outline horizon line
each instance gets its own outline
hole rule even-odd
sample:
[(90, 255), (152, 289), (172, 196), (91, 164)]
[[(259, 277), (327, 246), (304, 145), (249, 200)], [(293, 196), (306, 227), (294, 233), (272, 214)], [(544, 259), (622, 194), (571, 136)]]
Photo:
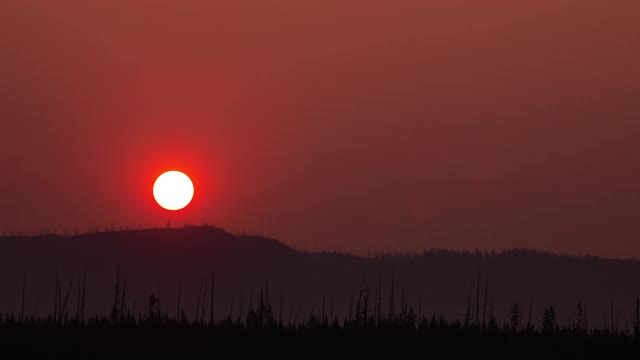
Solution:
[(166, 227), (160, 227), (155, 225), (135, 227), (110, 225), (102, 227), (96, 226), (87, 227), (87, 231), (81, 232), (75, 227), (71, 233), (66, 229), (62, 232), (43, 230), (39, 232), (4, 232), (0, 235), (0, 239), (34, 238), (52, 236), (68, 238), (99, 234), (115, 233), (171, 230), (176, 231), (192, 228), (213, 229), (224, 232), (235, 237), (255, 237), (275, 241), (298, 252), (308, 254), (324, 254), (347, 255), (367, 259), (378, 259), (386, 257), (416, 257), (439, 253), (446, 253), (464, 255), (477, 255), (485, 257), (492, 256), (499, 256), (511, 253), (522, 253), (582, 259), (605, 260), (640, 261), (635, 257), (609, 257), (591, 254), (580, 254), (554, 251), (531, 248), (516, 247), (497, 249), (493, 248), (481, 250), (480, 248), (468, 249), (438, 248), (434, 247), (421, 250), (371, 250), (355, 249), (347, 250), (340, 248), (319, 248), (301, 247), (274, 237), (268, 236), (261, 232), (238, 231), (234, 232), (227, 230), (224, 226), (214, 225), (204, 222), (200, 225), (190, 224), (185, 221), (184, 225), (172, 227), (169, 222)]

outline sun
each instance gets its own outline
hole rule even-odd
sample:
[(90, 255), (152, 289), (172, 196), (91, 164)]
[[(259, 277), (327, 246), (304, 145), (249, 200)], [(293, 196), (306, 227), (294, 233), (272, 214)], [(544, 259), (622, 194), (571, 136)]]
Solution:
[(192, 201), (194, 194), (194, 185), (190, 178), (185, 174), (179, 171), (168, 171), (158, 177), (153, 187), (153, 194), (156, 201), (161, 207), (167, 210), (174, 211), (180, 210), (186, 207)]

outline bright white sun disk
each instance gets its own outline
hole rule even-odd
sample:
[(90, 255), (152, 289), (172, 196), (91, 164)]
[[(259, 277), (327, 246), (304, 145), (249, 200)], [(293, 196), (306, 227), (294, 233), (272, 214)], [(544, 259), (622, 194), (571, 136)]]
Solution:
[(167, 210), (174, 211), (180, 210), (186, 207), (192, 201), (194, 194), (194, 187), (190, 178), (184, 173), (177, 171), (168, 171), (160, 176), (156, 181), (153, 188), (154, 198), (161, 207)]

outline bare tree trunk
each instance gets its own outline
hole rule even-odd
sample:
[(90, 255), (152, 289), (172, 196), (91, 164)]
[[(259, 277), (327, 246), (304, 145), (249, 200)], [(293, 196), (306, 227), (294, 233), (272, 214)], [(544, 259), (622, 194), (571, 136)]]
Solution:
[(203, 281), (201, 280), (199, 289), (199, 293), (197, 303), (194, 319), (195, 322), (198, 322), (199, 318), (200, 310), (200, 304), (202, 296)]
[(615, 324), (614, 319), (614, 306), (612, 302), (610, 306), (611, 310), (611, 326), (612, 334), (615, 330), (614, 325)]
[(289, 312), (288, 322), (288, 326), (291, 326), (291, 320), (293, 312), (294, 306), (294, 304), (291, 304), (290, 313)]
[(488, 304), (487, 302), (488, 300), (488, 276), (485, 282), (485, 287), (484, 298), (483, 309), (482, 324), (486, 329), (486, 312)]
[(531, 327), (532, 313), (532, 304), (533, 298), (534, 297), (530, 296), (530, 302), (529, 306), (528, 321), (527, 328), (529, 329)]
[(82, 285), (81, 273), (78, 273), (78, 279), (77, 294), (76, 313), (76, 320), (79, 320), (80, 318), (81, 299)]
[(253, 300), (253, 284), (250, 290), (249, 305), (249, 306), (248, 310), (252, 310), (253, 309), (252, 305), (253, 306), (252, 302)]
[(206, 306), (207, 292), (208, 282), (209, 281), (205, 280), (203, 293), (203, 297), (201, 311), (200, 319), (200, 323), (204, 323), (204, 319)]
[(66, 314), (66, 308), (68, 301), (69, 296), (74, 282), (75, 277), (72, 277), (72, 279), (68, 287), (65, 298), (60, 314), (60, 319), (64, 319), (63, 318)]
[(265, 296), (265, 308), (268, 308), (269, 306), (269, 283), (267, 279), (266, 283)]
[(476, 313), (475, 315), (476, 319), (476, 325), (478, 328), (479, 324), (479, 308), (480, 288), (480, 272), (478, 269), (477, 274), (477, 278), (476, 297)]
[(635, 332), (636, 340), (640, 338), (640, 297), (637, 297), (636, 300), (636, 317)]
[(469, 322), (471, 321), (471, 285), (472, 287), (471, 283), (470, 286), (468, 290), (467, 305), (467, 309), (466, 309), (464, 325), (465, 327), (469, 326)]
[(120, 318), (122, 321), (125, 317), (126, 305), (126, 297), (127, 283), (126, 278), (123, 285), (122, 297), (121, 300)]
[(112, 320), (116, 320), (115, 317), (118, 313), (118, 305), (120, 289), (120, 274), (119, 265), (117, 265), (116, 278), (116, 280), (114, 288), (114, 301), (112, 309)]
[(298, 318), (300, 310), (301, 305), (299, 303), (296, 311), (296, 314), (294, 320), (294, 326), (297, 326), (298, 322)]
[(389, 321), (393, 321), (394, 313), (394, 272), (392, 272), (390, 295), (389, 312), (388, 319)]
[(492, 321), (493, 321), (493, 317), (494, 301), (494, 296), (492, 296), (491, 300), (490, 311), (490, 315), (489, 320)]
[(349, 315), (348, 319), (348, 323), (350, 324), (352, 320), (353, 311), (355, 292), (355, 286), (353, 286), (352, 293), (350, 300)]
[(322, 310), (321, 319), (321, 323), (324, 327), (325, 323), (325, 297), (323, 297), (322, 302)]
[(87, 272), (87, 268), (85, 264), (83, 279), (82, 301), (81, 312), (81, 322), (84, 322), (84, 316), (86, 301), (86, 288)]
[(242, 290), (240, 293), (239, 308), (237, 320), (238, 323), (242, 322), (241, 321), (243, 311), (244, 303), (244, 293)]
[(210, 325), (214, 327), (215, 318), (214, 311), (214, 307), (215, 287), (215, 272), (212, 272), (211, 296), (210, 303)]
[(58, 269), (56, 266), (54, 289), (55, 289), (54, 296), (54, 305), (53, 316), (53, 320), (55, 323), (57, 319), (58, 309)]
[(182, 284), (182, 279), (179, 283), (178, 299), (176, 311), (176, 321), (180, 321), (181, 306), (181, 302)]
[(23, 273), (22, 295), (21, 310), (20, 321), (24, 321), (25, 298), (26, 292), (26, 272)]
[(330, 321), (333, 322), (334, 318), (334, 309), (333, 298), (331, 298), (330, 307)]
[(378, 300), (377, 319), (377, 323), (381, 322), (380, 321), (381, 313), (381, 308), (382, 304), (381, 303), (382, 284), (382, 280), (380, 277), (378, 280)]
[(57, 283), (57, 301), (58, 313), (58, 317), (57, 317), (59, 321), (61, 320), (60, 316), (62, 304), (61, 289), (61, 280), (62, 279), (58, 278)]
[(279, 325), (282, 326), (282, 316), (283, 300), (284, 292), (282, 288), (281, 291), (280, 301), (279, 310)]

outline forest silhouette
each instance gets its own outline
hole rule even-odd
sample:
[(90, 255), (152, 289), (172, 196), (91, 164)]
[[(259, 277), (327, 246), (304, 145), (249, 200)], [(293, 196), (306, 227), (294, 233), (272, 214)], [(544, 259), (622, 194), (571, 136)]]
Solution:
[[(640, 305), (635, 284), (625, 280), (640, 274), (639, 261), (557, 255), (530, 250), (512, 250), (496, 253), (432, 250), (417, 254), (377, 254), (368, 258), (341, 253), (310, 253), (298, 251), (272, 239), (255, 236), (234, 235), (220, 229), (204, 226), (182, 228), (95, 232), (71, 236), (52, 235), (3, 237), (1, 279), (4, 291), (0, 297), (0, 333), (5, 343), (16, 345), (42, 342), (39, 352), (67, 352), (69, 343), (84, 352), (139, 349), (162, 338), (168, 341), (155, 349), (164, 354), (214, 351), (215, 345), (223, 346), (242, 341), (271, 345), (296, 341), (297, 346), (329, 339), (327, 344), (343, 349), (362, 342), (390, 346), (395, 343), (428, 344), (440, 349), (462, 343), (503, 350), (534, 345), (540, 350), (558, 346), (575, 355), (592, 346), (615, 347), (620, 351), (634, 351), (640, 340)], [(464, 347), (457, 352), (479, 351)], [(110, 348), (109, 341), (119, 344)]]

